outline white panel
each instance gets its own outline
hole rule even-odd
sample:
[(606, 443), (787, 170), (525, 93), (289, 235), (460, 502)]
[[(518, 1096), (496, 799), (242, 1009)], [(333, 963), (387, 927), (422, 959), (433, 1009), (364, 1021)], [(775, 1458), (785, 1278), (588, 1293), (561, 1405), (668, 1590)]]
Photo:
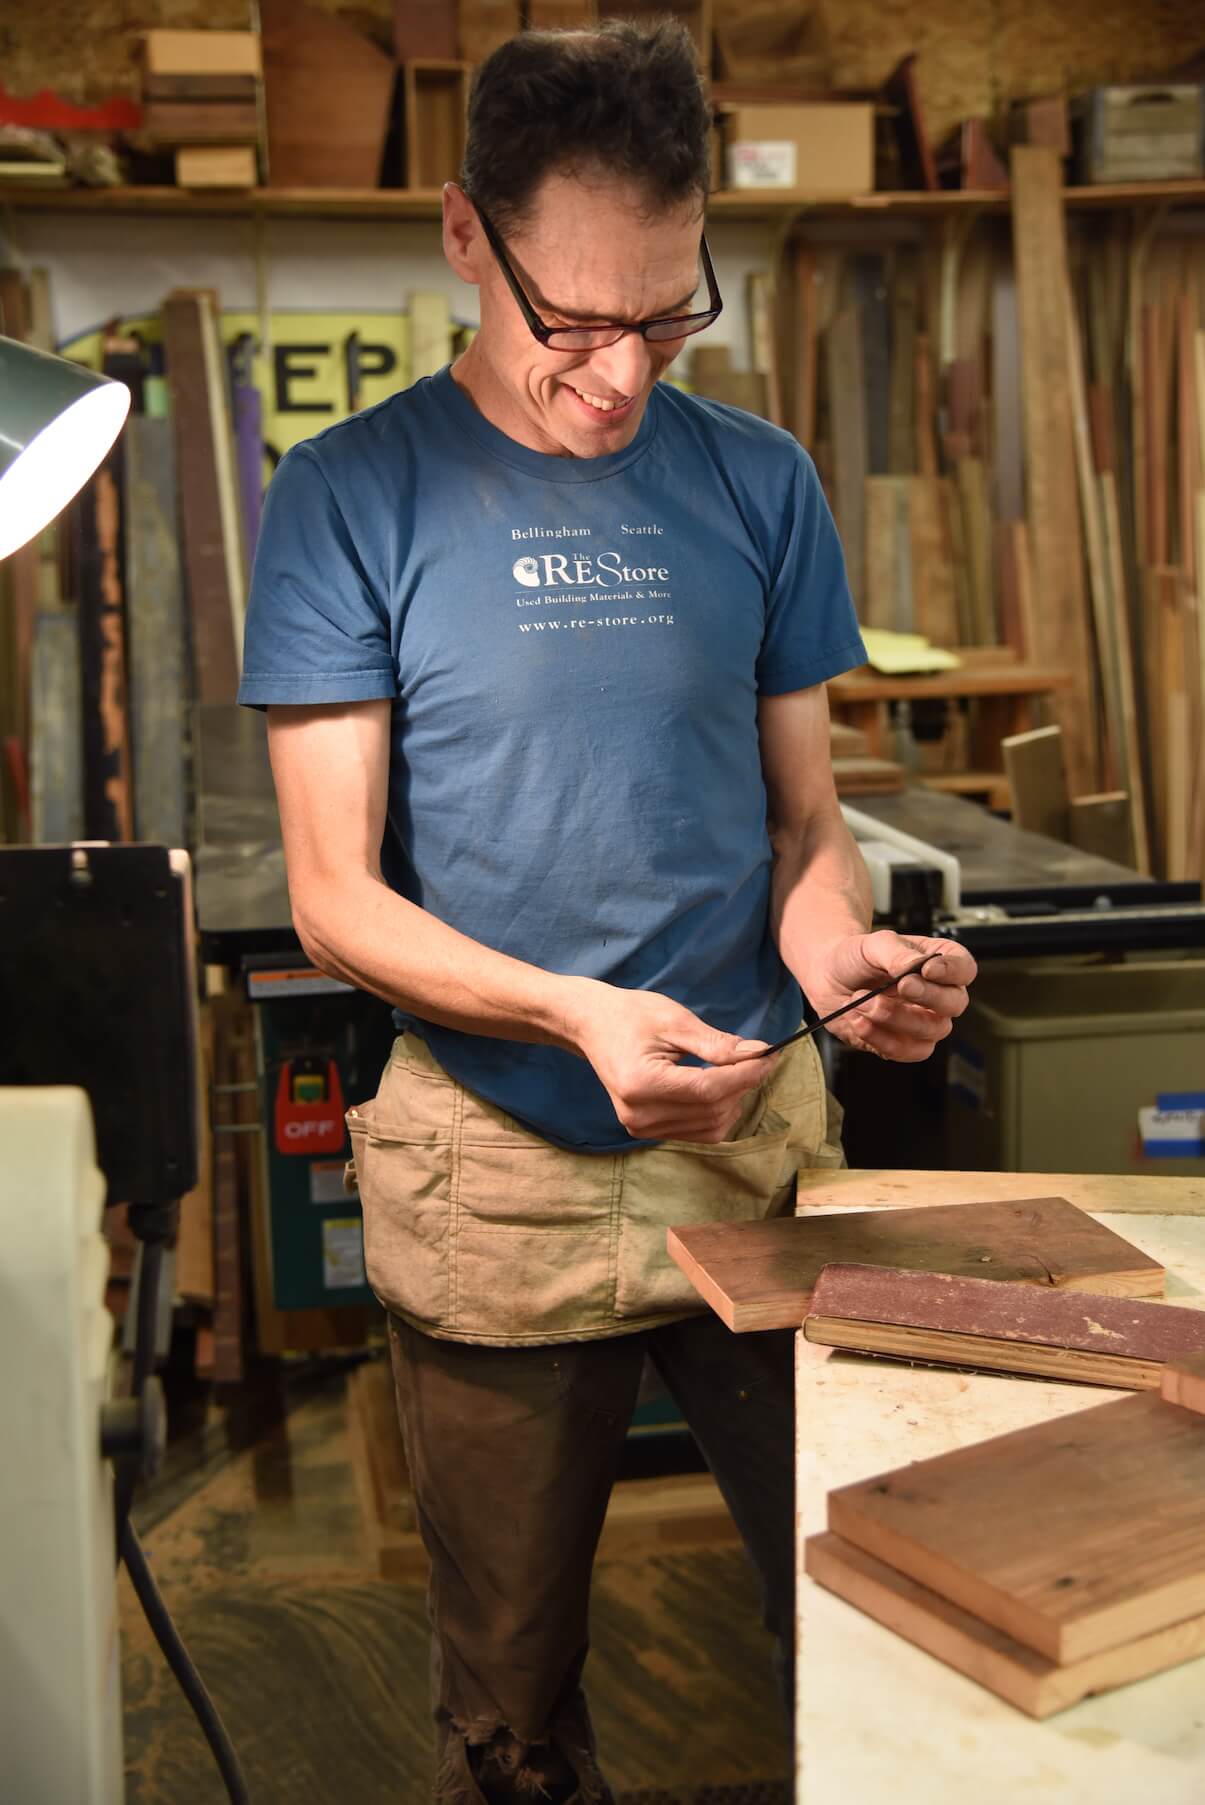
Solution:
[(99, 1231), (105, 1187), (95, 1164), (92, 1118), (85, 1092), (69, 1087), (0, 1089), (0, 1433), (0, 1752), (3, 1797), (26, 1805), (120, 1805), (123, 1789), (111, 1471), (100, 1455), (100, 1420), (112, 1326), (103, 1306), (108, 1254)]

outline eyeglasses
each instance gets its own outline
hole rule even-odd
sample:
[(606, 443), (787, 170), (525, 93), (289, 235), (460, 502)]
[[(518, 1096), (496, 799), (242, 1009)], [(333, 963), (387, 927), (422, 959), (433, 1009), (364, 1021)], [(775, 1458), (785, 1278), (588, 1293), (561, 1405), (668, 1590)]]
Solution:
[(511, 265), (500, 237), (481, 209), (476, 209), (490, 247), (528, 327), (535, 338), (549, 349), (569, 352), (602, 348), (616, 343), (629, 332), (639, 333), (646, 341), (656, 343), (670, 342), (702, 331), (716, 320), (723, 307), (705, 235), (701, 237), (700, 252), (703, 272), (708, 291), (707, 311), (656, 318), (632, 323), (604, 322), (578, 327), (550, 327), (539, 317)]

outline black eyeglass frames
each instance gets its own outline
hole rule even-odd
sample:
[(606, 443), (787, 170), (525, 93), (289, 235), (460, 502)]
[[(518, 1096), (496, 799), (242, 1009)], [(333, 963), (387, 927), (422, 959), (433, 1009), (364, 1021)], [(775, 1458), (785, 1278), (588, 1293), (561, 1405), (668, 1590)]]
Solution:
[(664, 343), (695, 334), (710, 326), (721, 313), (723, 305), (705, 235), (700, 238), (700, 257), (708, 294), (708, 307), (706, 311), (629, 323), (605, 322), (579, 327), (550, 327), (540, 318), (511, 265), (500, 236), (481, 210), (476, 209), (490, 247), (528, 327), (535, 338), (551, 350), (576, 351), (603, 348), (617, 342), (628, 333), (637, 332), (649, 342)]

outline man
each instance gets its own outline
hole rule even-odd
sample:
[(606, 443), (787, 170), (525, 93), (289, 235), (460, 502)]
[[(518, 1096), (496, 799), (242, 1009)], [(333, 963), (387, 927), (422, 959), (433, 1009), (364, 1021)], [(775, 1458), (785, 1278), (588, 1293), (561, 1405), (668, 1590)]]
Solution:
[(730, 1337), (665, 1256), (666, 1225), (790, 1211), (798, 1166), (841, 1160), (813, 1043), (756, 1058), (800, 1023), (801, 991), (824, 1013), (931, 953), (923, 973), (841, 1022), (841, 1038), (891, 1059), (923, 1059), (964, 1006), (974, 963), (954, 944), (871, 932), (868, 881), (832, 789), (824, 681), (864, 660), (835, 532), (810, 461), (791, 437), (756, 419), (658, 384), (683, 345), (721, 306), (702, 230), (710, 120), (688, 38), (675, 24), (513, 38), (477, 73), (462, 183), (444, 190), (444, 249), (453, 271), (480, 289), (481, 331), (453, 368), (327, 431), (284, 458), (268, 498), (249, 615), (242, 700), (266, 706), (296, 929), (313, 962), (394, 1003), (401, 1032), (375, 1101), (351, 1112), (370, 1281), (387, 1308), (399, 1403), (423, 1535), (430, 1553), (438, 1800), (607, 1799), (581, 1688), (591, 1562), (646, 1355), (667, 1381), (715, 1472), (761, 1575), (788, 1699), (793, 1632), (790, 1336)]

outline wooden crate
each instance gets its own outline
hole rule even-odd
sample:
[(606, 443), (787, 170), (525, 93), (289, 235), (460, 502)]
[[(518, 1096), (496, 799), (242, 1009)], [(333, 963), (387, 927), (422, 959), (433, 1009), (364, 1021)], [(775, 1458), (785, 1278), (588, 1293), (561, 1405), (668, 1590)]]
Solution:
[(406, 186), (411, 189), (439, 189), (446, 182), (458, 179), (463, 161), (471, 65), (460, 61), (413, 60), (405, 64), (403, 74)]

